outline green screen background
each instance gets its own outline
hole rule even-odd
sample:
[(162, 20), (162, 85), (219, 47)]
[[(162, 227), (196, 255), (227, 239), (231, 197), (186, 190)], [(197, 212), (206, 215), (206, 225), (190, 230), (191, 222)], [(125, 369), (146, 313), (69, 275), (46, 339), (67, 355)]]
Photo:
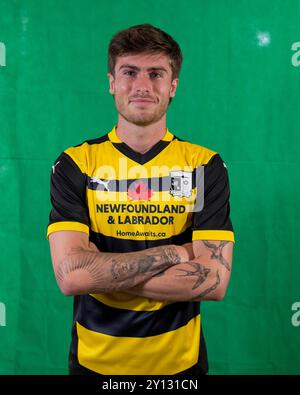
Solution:
[(6, 307), (6, 326), (0, 326), (0, 374), (66, 374), (71, 331), (72, 299), (61, 294), (55, 282), (45, 233), (50, 208), (49, 181), (52, 162), (65, 148), (104, 134), (111, 129), (117, 118), (112, 97), (108, 92), (107, 69), (107, 45), (114, 33), (135, 24), (150, 23), (168, 32), (178, 41), (183, 51), (184, 59), (178, 90), (168, 112), (168, 128), (177, 135), (219, 152), (228, 166), (231, 188), (231, 215), (236, 237), (232, 275), (226, 297), (222, 302), (202, 302), (203, 328), (207, 343), (211, 374), (300, 374), (300, 326), (292, 325), (292, 304), (300, 300), (299, 234), (300, 160), (300, 113), (299, 109), (300, 68), (292, 65), (292, 44), (300, 41), (300, 4), (298, 0), (211, 0), (115, 1), (78, 0), (68, 1), (0, 0), (0, 41), (6, 46), (6, 66), (0, 67), (0, 300)]

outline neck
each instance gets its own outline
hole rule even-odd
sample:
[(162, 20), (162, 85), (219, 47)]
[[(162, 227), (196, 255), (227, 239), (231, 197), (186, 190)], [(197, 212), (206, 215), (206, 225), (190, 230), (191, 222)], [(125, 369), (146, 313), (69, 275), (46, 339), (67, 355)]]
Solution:
[(159, 141), (163, 138), (166, 132), (166, 114), (160, 120), (155, 123), (145, 126), (140, 126), (129, 122), (119, 115), (118, 123), (116, 132), (119, 138), (131, 148), (135, 151), (142, 154), (146, 152)]

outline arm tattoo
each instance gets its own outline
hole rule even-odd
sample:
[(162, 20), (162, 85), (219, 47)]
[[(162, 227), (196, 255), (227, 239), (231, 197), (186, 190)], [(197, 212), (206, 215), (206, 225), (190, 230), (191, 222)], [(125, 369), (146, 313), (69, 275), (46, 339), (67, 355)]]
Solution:
[(212, 251), (211, 259), (215, 259), (220, 263), (225, 266), (228, 271), (230, 272), (231, 270), (230, 265), (227, 261), (222, 255), (223, 251), (222, 251), (226, 244), (227, 246), (228, 242), (229, 241), (221, 241), (219, 245), (219, 246), (206, 240), (203, 240), (204, 245), (209, 249)]
[(98, 292), (107, 292), (107, 283), (103, 280), (105, 272), (103, 267), (106, 265), (113, 255), (114, 254), (107, 254), (103, 259), (103, 265), (99, 265), (97, 261), (98, 259), (98, 253), (94, 251), (88, 251), (80, 247), (76, 248), (72, 248), (70, 252), (60, 264), (56, 274), (57, 283), (62, 284), (65, 278), (71, 273), (75, 271), (80, 269), (84, 270), (89, 273), (92, 280), (93, 285), (98, 284)]
[(210, 269), (209, 269), (202, 265), (202, 264), (190, 261), (191, 262), (186, 262), (196, 270), (192, 271), (191, 271), (183, 269), (177, 269), (177, 271), (181, 271), (186, 273), (181, 275), (176, 275), (182, 277), (196, 276), (197, 278), (195, 283), (191, 289), (195, 289), (201, 285), (206, 279), (210, 271)]
[(72, 272), (81, 269), (85, 271), (89, 274), (90, 282), (87, 293), (94, 292), (101, 292), (103, 293), (116, 290), (124, 290), (130, 288), (139, 283), (148, 279), (172, 266), (181, 262), (181, 258), (174, 246), (166, 246), (164, 247), (154, 247), (142, 252), (124, 253), (102, 253), (93, 251), (89, 251), (82, 248), (73, 249), (64, 260), (59, 267), (56, 276), (58, 283), (62, 283), (65, 277)]
[(195, 300), (202, 299), (208, 294), (217, 288), (220, 283), (220, 279), (219, 272), (218, 269), (216, 275), (217, 278), (215, 284), (214, 284), (210, 287), (194, 297), (190, 300)]
[[(203, 265), (202, 264), (190, 261), (186, 263), (190, 265), (196, 270), (192, 271), (181, 269), (176, 269), (179, 271), (185, 272), (185, 274), (179, 275), (177, 276), (183, 277), (196, 276), (197, 278), (195, 283), (192, 288), (193, 290), (199, 287), (207, 278), (207, 277), (211, 270), (207, 268)], [(215, 284), (200, 293), (191, 299), (191, 300), (200, 299), (202, 298), (217, 288), (220, 283), (220, 279), (219, 272), (218, 269), (216, 275), (217, 278)]]
[(160, 249), (154, 248), (143, 253), (133, 256), (129, 254), (123, 256), (121, 255), (112, 260), (112, 265), (111, 269), (112, 279), (118, 282), (129, 280), (135, 282), (135, 276), (140, 275), (150, 278), (146, 275), (152, 272), (152, 276), (164, 270), (170, 266), (169, 262), (180, 263), (180, 258), (174, 247), (166, 247), (163, 251)]

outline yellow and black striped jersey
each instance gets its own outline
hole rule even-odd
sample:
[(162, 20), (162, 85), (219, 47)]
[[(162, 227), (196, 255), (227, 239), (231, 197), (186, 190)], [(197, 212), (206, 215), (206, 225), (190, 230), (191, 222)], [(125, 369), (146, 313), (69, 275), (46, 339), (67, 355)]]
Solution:
[[(67, 149), (59, 156), (52, 167), (51, 182), (51, 198), (52, 208), (46, 236), (60, 230), (82, 231), (88, 234), (90, 239), (102, 252), (130, 252), (168, 244), (181, 244), (194, 240), (223, 240), (234, 241), (233, 227), (230, 220), (228, 172), (219, 154), (204, 147), (180, 140), (167, 129), (163, 138), (144, 154), (137, 153), (118, 138), (115, 127), (104, 136)], [(201, 322), (199, 302), (175, 302), (139, 297), (122, 292), (82, 295), (74, 297), (74, 315), (69, 365), (72, 369), (80, 368), (106, 375), (121, 374), (127, 375), (158, 374), (167, 375), (195, 369), (205, 373), (208, 369), (206, 351)]]

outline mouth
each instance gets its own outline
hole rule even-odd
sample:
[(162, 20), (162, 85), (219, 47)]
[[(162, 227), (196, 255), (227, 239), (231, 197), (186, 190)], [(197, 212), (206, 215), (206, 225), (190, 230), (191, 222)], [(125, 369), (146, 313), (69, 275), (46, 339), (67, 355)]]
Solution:
[(131, 102), (136, 103), (140, 104), (138, 103), (145, 104), (154, 103), (154, 101), (153, 100), (145, 99), (135, 99), (130, 101)]

